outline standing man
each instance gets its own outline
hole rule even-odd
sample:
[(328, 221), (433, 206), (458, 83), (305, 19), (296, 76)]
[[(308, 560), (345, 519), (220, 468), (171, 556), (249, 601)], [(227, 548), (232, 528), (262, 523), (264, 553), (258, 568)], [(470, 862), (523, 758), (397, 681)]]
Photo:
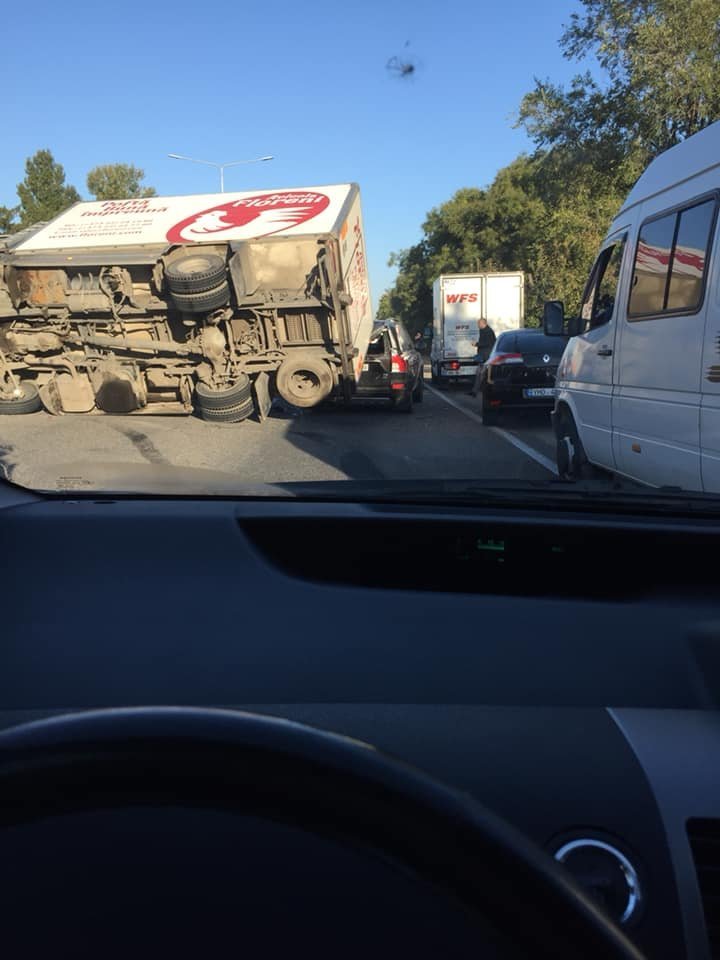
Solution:
[(472, 390), (470, 391), (472, 396), (476, 396), (479, 389), (480, 380), (484, 366), (491, 352), (496, 340), (496, 336), (493, 330), (488, 324), (486, 318), (482, 317), (478, 321), (478, 338), (476, 342), (478, 365)]

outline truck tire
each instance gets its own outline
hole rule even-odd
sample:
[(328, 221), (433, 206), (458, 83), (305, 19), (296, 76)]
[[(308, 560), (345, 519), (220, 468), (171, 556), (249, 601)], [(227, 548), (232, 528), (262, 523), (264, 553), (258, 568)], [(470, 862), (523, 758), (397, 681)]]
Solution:
[(209, 422), (238, 423), (251, 416), (255, 409), (254, 401), (251, 397), (247, 400), (226, 408), (215, 408), (211, 409), (199, 408), (199, 413), (202, 420)]
[(245, 374), (241, 374), (232, 386), (217, 389), (200, 382), (196, 383), (195, 392), (198, 408), (205, 410), (221, 410), (241, 404), (251, 398), (251, 383), (249, 377)]
[(208, 291), (193, 293), (172, 293), (172, 298), (178, 310), (184, 313), (197, 314), (207, 313), (213, 310), (226, 305), (231, 297), (228, 283), (224, 281), (219, 285)]
[(42, 410), (42, 403), (37, 388), (34, 383), (27, 381), (21, 381), (19, 385), (22, 395), (17, 398), (4, 398), (0, 399), (0, 415), (15, 415), (28, 414)]
[(308, 353), (289, 355), (281, 364), (276, 373), (276, 389), (283, 400), (293, 406), (301, 408), (310, 408), (320, 403), (330, 395), (334, 382), (333, 374), (328, 363), (319, 357)]
[(221, 257), (213, 254), (196, 253), (191, 255), (179, 258), (165, 268), (165, 277), (170, 291), (174, 294), (203, 293), (219, 287), (227, 278), (227, 270), (225, 262)]

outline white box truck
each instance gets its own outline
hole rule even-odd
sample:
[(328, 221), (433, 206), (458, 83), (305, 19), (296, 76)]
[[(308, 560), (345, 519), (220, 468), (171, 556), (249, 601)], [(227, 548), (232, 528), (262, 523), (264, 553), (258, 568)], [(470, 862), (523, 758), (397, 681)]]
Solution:
[(478, 320), (484, 316), (496, 334), (524, 326), (524, 273), (510, 272), (441, 275), (433, 284), (433, 335), (430, 355), (432, 382), (438, 384), (463, 380), (472, 382), (477, 368), (477, 357)]
[(274, 392), (296, 407), (311, 407), (334, 393), (349, 399), (360, 376), (373, 322), (359, 189), (354, 183), (307, 188), (78, 203), (50, 222), (0, 239), (0, 413), (28, 413), (43, 406), (52, 413), (198, 413), (206, 420), (236, 422), (256, 411), (264, 418)]

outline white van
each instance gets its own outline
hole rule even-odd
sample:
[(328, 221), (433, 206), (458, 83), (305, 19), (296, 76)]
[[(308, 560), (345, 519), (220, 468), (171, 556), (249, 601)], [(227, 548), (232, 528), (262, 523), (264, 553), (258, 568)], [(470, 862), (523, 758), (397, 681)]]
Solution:
[(558, 469), (562, 475), (576, 480), (594, 465), (652, 486), (720, 492), (720, 239), (716, 236), (720, 193), (720, 121), (656, 158), (637, 182), (611, 226), (589, 278), (578, 317), (566, 321), (561, 301), (545, 303), (544, 326), (547, 335), (572, 334), (558, 369), (553, 423), (557, 440)]

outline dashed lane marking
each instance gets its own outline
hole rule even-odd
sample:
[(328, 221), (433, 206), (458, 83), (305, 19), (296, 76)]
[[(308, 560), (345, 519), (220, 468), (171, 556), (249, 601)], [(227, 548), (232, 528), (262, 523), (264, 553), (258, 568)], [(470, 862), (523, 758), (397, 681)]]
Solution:
[[(554, 462), (526, 443), (507, 431), (499, 427), (483, 427), (501, 437), (554, 475), (558, 475), (557, 467)], [(483, 422), (481, 416), (467, 409), (449, 396), (426, 384), (424, 388), (429, 390), (436, 396), (456, 409), (470, 419), (482, 426)]]

